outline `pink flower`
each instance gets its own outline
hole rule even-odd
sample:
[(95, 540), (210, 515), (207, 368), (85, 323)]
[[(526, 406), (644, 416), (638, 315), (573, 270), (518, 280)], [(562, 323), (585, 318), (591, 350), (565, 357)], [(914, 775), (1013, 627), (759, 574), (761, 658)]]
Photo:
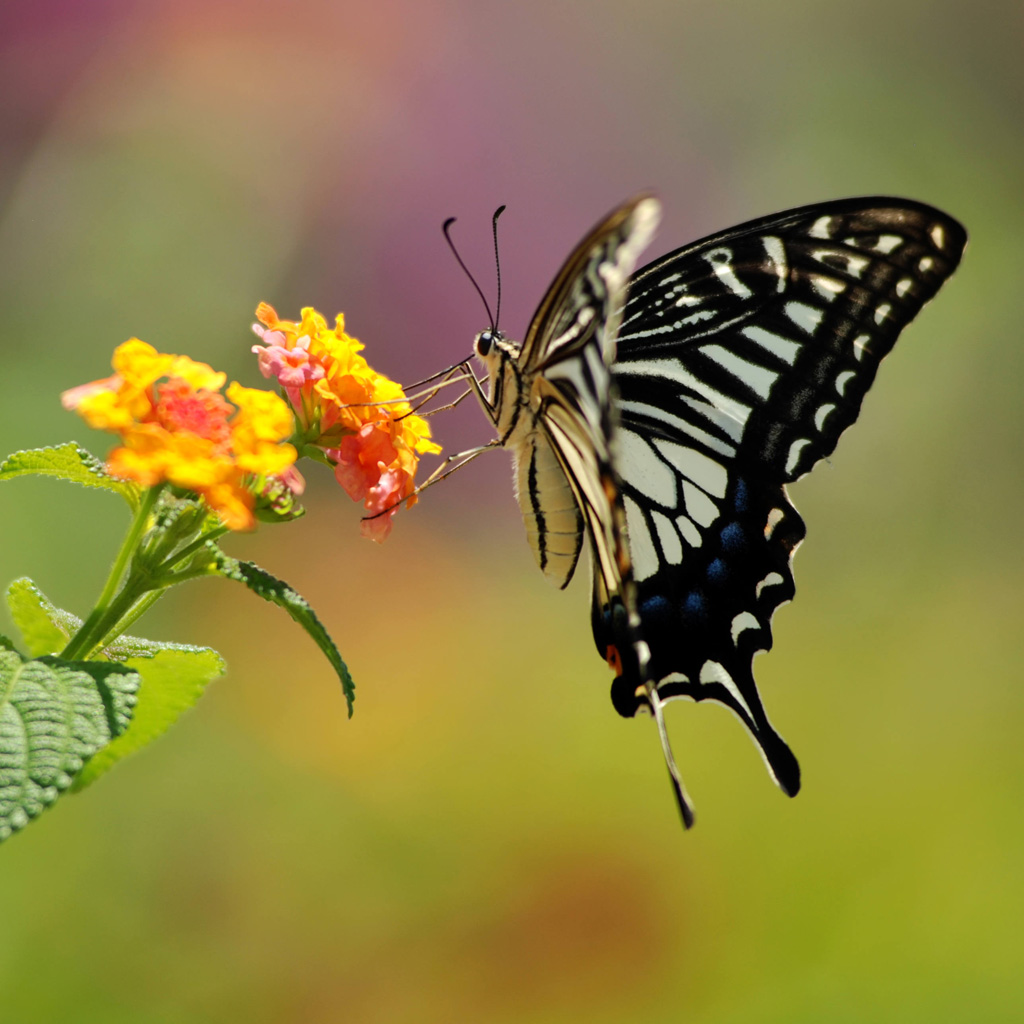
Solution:
[(380, 474), (377, 484), (368, 489), (365, 506), (371, 517), (361, 520), (361, 535), (382, 544), (391, 533), (392, 519), (403, 499), (408, 496), (410, 479), (406, 473), (399, 469), (387, 469), (384, 463), (380, 463)]
[(359, 501), (367, 497), (370, 489), (378, 485), (382, 470), (398, 459), (398, 454), (392, 442), (387, 425), (383, 423), (367, 423), (358, 433), (341, 438), (338, 448), (327, 451), (328, 457), (336, 460), (335, 477), (352, 500)]
[(296, 410), (302, 409), (302, 388), (324, 378), (325, 373), (324, 367), (315, 356), (311, 356), (309, 350), (311, 342), (308, 335), (297, 339), (293, 347), (287, 347), (285, 334), (278, 330), (269, 330), (255, 323), (252, 328), (261, 338), (266, 346), (254, 345), (251, 350), (257, 355), (260, 370), (265, 378), (276, 378)]
[(301, 496), (304, 492), (306, 484), (303, 476), (294, 465), (287, 467), (283, 472), (276, 474), (275, 478), (295, 496)]

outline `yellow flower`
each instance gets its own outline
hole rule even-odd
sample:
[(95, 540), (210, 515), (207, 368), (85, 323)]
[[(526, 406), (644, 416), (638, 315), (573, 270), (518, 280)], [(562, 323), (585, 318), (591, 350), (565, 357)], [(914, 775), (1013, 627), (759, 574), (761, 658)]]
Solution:
[(285, 472), (295, 462), (296, 450), (284, 442), (294, 429), (294, 421), (286, 403), (279, 396), (232, 384), (228, 391), (229, 402), (220, 392), (226, 375), (185, 356), (162, 354), (138, 339), (132, 339), (117, 348), (113, 361), (115, 376), (64, 393), (64, 406), (77, 409), (90, 425), (120, 434), (122, 444), (109, 455), (107, 466), (111, 473), (152, 487), (165, 482), (200, 495), (230, 529), (250, 529), (254, 524), (255, 493), (263, 487), (263, 479)]
[(277, 395), (257, 389), (246, 388), (235, 382), (227, 389), (227, 398), (239, 408), (231, 423), (232, 448), (239, 467), (249, 472), (266, 476), (277, 476), (295, 462), (296, 452), (292, 445), (280, 443), (294, 430), (294, 419), (286, 402)]

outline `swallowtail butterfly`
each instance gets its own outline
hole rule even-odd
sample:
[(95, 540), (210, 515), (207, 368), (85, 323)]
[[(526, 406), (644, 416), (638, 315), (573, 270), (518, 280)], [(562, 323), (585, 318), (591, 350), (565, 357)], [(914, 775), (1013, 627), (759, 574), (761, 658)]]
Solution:
[(854, 422), (879, 365), (900, 333), (957, 267), (967, 240), (962, 225), (937, 209), (909, 200), (880, 197), (826, 202), (768, 216), (697, 241), (632, 273), (659, 220), (659, 200), (644, 194), (613, 210), (575, 247), (541, 302), (520, 345), (492, 326), (475, 338), (474, 352), (486, 369), (487, 390), (471, 381), (499, 436), (490, 444), (512, 452), (517, 495), (530, 543), (543, 574), (562, 588), (569, 583), (587, 537), (593, 564), (592, 628), (598, 651), (613, 666), (612, 702), (628, 718), (644, 707), (654, 713), (684, 824), (691, 826), (694, 814), (668, 743), (662, 709), (673, 698), (720, 701), (738, 716), (758, 746), (774, 780), (791, 797), (801, 787), (798, 761), (766, 716), (752, 672), (753, 656), (772, 647), (771, 619), (775, 609), (795, 595), (791, 559), (806, 530), (785, 489), (833, 451), (841, 433)]

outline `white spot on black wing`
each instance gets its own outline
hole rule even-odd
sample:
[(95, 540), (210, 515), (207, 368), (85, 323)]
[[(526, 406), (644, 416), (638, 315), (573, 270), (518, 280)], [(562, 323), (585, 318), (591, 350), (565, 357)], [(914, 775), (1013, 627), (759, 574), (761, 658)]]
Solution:
[(770, 572), (755, 586), (755, 597), (760, 598), (763, 590), (767, 588), (781, 584), (785, 582), (783, 576), (776, 572)]
[(680, 444), (660, 438), (655, 438), (653, 442), (659, 451), (678, 469), (681, 474), (700, 486), (704, 491), (719, 498), (724, 498), (728, 481), (726, 470), (722, 465), (696, 450)]
[(799, 462), (803, 448), (810, 444), (810, 440), (805, 438), (800, 438), (793, 442), (790, 447), (786, 462), (785, 471), (787, 475), (791, 475), (794, 471)]
[(734, 645), (735, 645), (740, 634), (745, 631), (751, 629), (760, 629), (760, 625), (759, 621), (754, 614), (748, 611), (743, 611), (735, 616), (732, 621), (731, 628), (731, 632)]
[(830, 225), (832, 218), (828, 216), (824, 216), (816, 219), (808, 233), (809, 237), (821, 239), (830, 239), (832, 236)]
[(835, 389), (840, 396), (844, 396), (846, 387), (850, 380), (856, 376), (856, 372), (847, 370), (838, 374), (835, 383)]
[(672, 470), (659, 459), (646, 440), (629, 430), (621, 430), (618, 436), (619, 455), (618, 462), (623, 477), (634, 487), (662, 506), (675, 507), (677, 500), (676, 478)]
[(810, 334), (814, 333), (820, 324), (823, 316), (823, 310), (798, 301), (789, 301), (784, 307), (786, 315), (800, 328)]
[(698, 548), (702, 546), (702, 535), (692, 520), (686, 514), (682, 514), (676, 517), (676, 522), (682, 536), (688, 545), (693, 548)]
[(818, 408), (815, 414), (814, 421), (816, 427), (820, 432), (823, 428), (824, 422), (827, 417), (836, 407), (834, 403), (825, 403)]
[(731, 250), (725, 247), (719, 247), (706, 252), (703, 256), (710, 264), (717, 277), (732, 293), (741, 298), (748, 298), (753, 294), (750, 288), (738, 279), (732, 264), (733, 254)]
[(760, 345), (768, 351), (790, 365), (794, 363), (802, 346), (797, 342), (781, 336), (756, 325), (742, 328), (741, 333), (748, 339)]
[(710, 526), (718, 516), (718, 507), (703, 491), (687, 480), (682, 480), (686, 508), (689, 515), (695, 522), (705, 527)]
[(779, 375), (764, 367), (750, 362), (719, 345), (713, 344), (705, 347), (703, 351), (739, 380), (758, 394), (762, 399), (766, 398)]
[(770, 539), (773, 534), (776, 527), (783, 518), (785, 514), (783, 510), (779, 508), (773, 508), (769, 512), (764, 530), (764, 535), (766, 539)]

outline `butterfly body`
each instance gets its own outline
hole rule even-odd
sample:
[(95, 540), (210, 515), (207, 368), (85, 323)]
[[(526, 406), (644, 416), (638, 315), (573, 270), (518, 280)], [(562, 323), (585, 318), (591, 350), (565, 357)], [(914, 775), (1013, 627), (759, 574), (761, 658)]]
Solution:
[(854, 421), (880, 362), (904, 327), (956, 267), (967, 238), (957, 221), (926, 205), (884, 197), (808, 206), (754, 221), (670, 253), (634, 274), (633, 269), (659, 218), (658, 200), (644, 194), (613, 211), (576, 247), (540, 304), (521, 347), (493, 328), (476, 336), (475, 352), (488, 371), (488, 394), (478, 393), (503, 445), (513, 454), (517, 495), (534, 555), (548, 578), (564, 588), (573, 574), (586, 536), (593, 561), (592, 625), (597, 649), (615, 670), (612, 703), (627, 718), (643, 707), (654, 713), (684, 820), (692, 824), (692, 811), (668, 745), (661, 705), (674, 698), (712, 699), (729, 707), (746, 726), (781, 789), (793, 796), (801, 786), (797, 760), (767, 719), (752, 673), (753, 655), (771, 648), (771, 616), (795, 592), (790, 560), (806, 529), (785, 490), (832, 451), (842, 431)]

